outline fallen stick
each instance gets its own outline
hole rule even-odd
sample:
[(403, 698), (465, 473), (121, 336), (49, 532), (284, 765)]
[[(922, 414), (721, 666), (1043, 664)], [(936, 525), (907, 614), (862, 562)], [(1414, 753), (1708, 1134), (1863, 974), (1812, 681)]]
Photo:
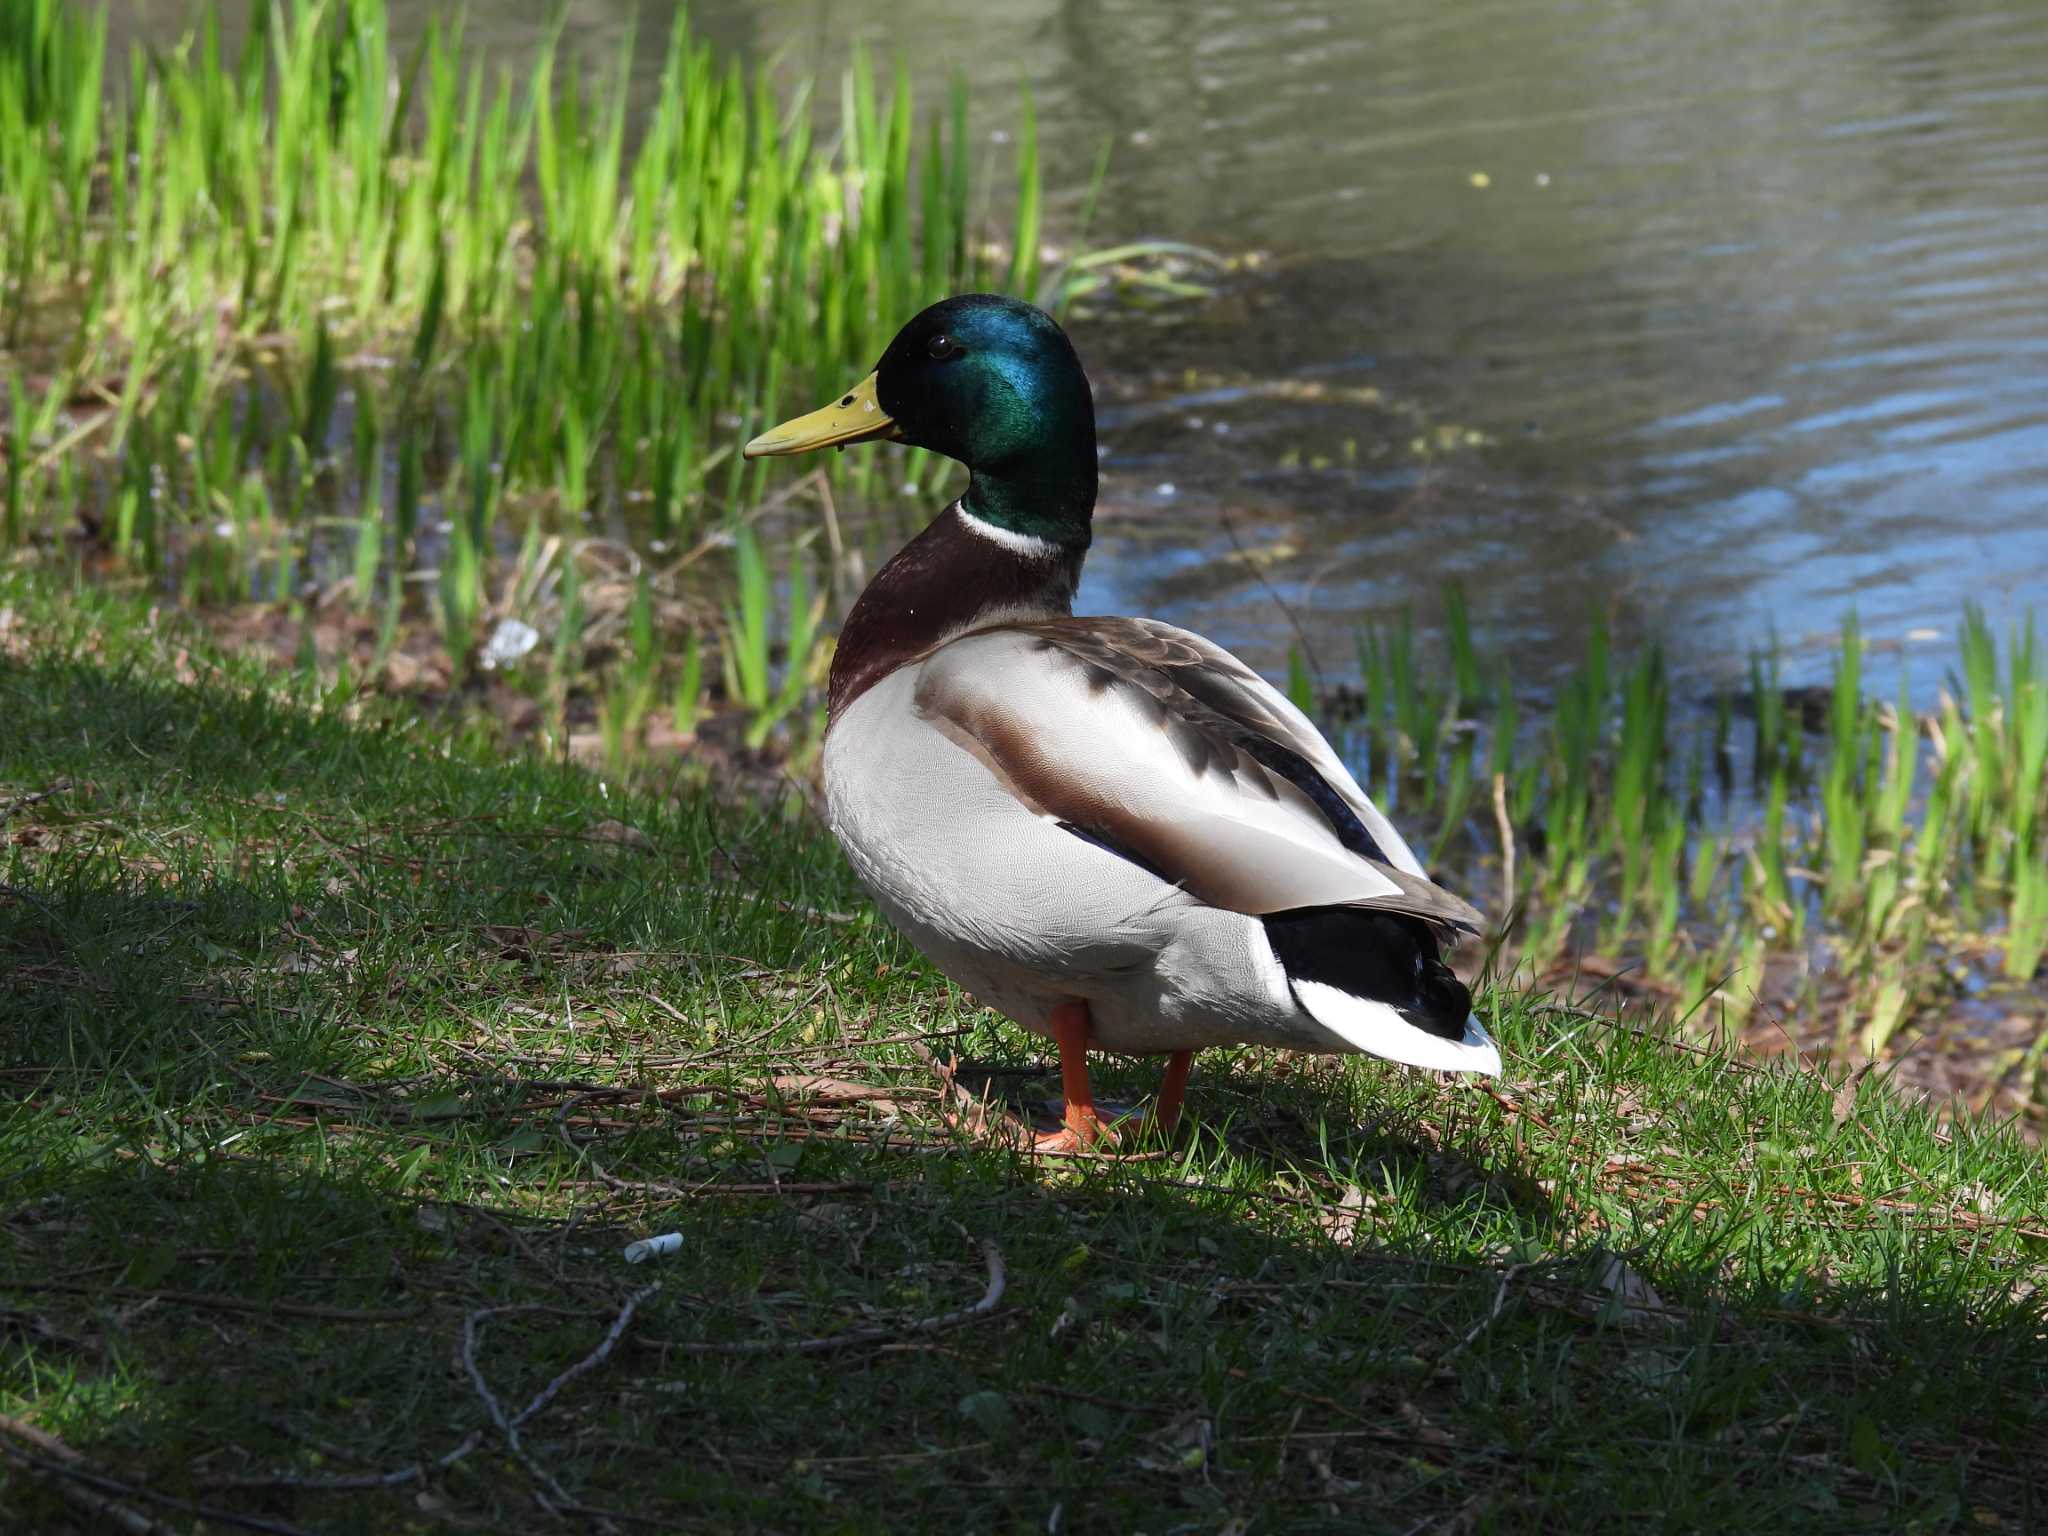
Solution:
[[(639, 1305), (661, 1287), (657, 1281), (630, 1295), (597, 1347), (555, 1377), (516, 1414), (506, 1420), (501, 1406), (482, 1378), (474, 1355), (478, 1325), (494, 1314), (519, 1308), (484, 1308), (465, 1318), (464, 1339), (458, 1358), (478, 1390), (493, 1421), (507, 1437), (509, 1446), (526, 1461), (517, 1432), (545, 1410), (566, 1385), (604, 1362), (616, 1348)], [(396, 1486), (425, 1479), (429, 1471), (445, 1470), (469, 1455), (483, 1442), (483, 1430), (473, 1430), (451, 1449), (431, 1462), (417, 1461), (386, 1472), (312, 1477), (285, 1474), (263, 1477), (240, 1477), (222, 1480), (225, 1487), (277, 1487), (317, 1491), (344, 1491)], [(568, 1508), (598, 1514), (565, 1494)]]
[(148, 1501), (208, 1521), (268, 1533), (272, 1536), (306, 1536), (298, 1526), (194, 1503), (104, 1475), (87, 1467), (81, 1454), (58, 1438), (26, 1422), (0, 1414), (0, 1434), (36, 1448), (34, 1452), (0, 1438), (0, 1460), (48, 1479), (54, 1492), (73, 1507), (134, 1536), (177, 1536), (172, 1528), (119, 1501), (115, 1495)]
[(0, 825), (4, 825), (17, 812), (63, 793), (72, 787), (72, 781), (68, 778), (61, 778), (42, 790), (27, 792), (15, 797), (4, 804), (0, 804)]
[(415, 1309), (374, 1309), (354, 1310), (317, 1304), (285, 1301), (263, 1301), (191, 1291), (158, 1289), (123, 1285), (103, 1286), (60, 1281), (0, 1280), (0, 1290), (53, 1292), (121, 1297), (127, 1299), (154, 1300), (170, 1304), (262, 1315), (275, 1314), (346, 1323), (378, 1323), (412, 1321), (421, 1314)]
[(1489, 1330), (1502, 1314), (1513, 1282), (1522, 1275), (1541, 1266), (1533, 1261), (1510, 1265), (1502, 1274), (1490, 1307), (1486, 1315), (1437, 1358), (1435, 1364), (1439, 1369), (1461, 1354)]
[(983, 1296), (968, 1307), (902, 1325), (870, 1327), (834, 1334), (788, 1341), (770, 1339), (732, 1342), (686, 1342), (668, 1346), (689, 1353), (747, 1354), (778, 1353), (815, 1353), (869, 1344), (891, 1342), (901, 1337), (933, 1333), (991, 1315), (999, 1304), (1006, 1286), (1005, 1266), (995, 1242), (984, 1238), (981, 1245), (987, 1269), (987, 1284)]
[(46, 1476), (53, 1491), (67, 1503), (93, 1517), (134, 1536), (175, 1536), (168, 1526), (70, 1478), (84, 1458), (66, 1443), (31, 1424), (0, 1414), (0, 1433), (29, 1443), (62, 1465), (53, 1469), (45, 1467), (38, 1458), (0, 1441), (0, 1455), (24, 1470)]

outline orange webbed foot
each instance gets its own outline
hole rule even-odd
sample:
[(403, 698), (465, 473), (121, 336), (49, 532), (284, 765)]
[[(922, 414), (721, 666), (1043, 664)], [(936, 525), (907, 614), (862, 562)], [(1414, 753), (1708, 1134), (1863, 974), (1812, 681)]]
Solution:
[(1115, 1125), (1102, 1119), (1090, 1105), (1083, 1114), (1069, 1107), (1063, 1125), (1057, 1130), (1041, 1133), (1035, 1139), (1034, 1150), (1040, 1154), (1067, 1155), (1116, 1149), (1120, 1138)]
[(1089, 1036), (1089, 1016), (1086, 1004), (1072, 1003), (1055, 1008), (1051, 1021), (1061, 1067), (1064, 1111), (1062, 1127), (1036, 1136), (1033, 1150), (1046, 1155), (1072, 1155), (1117, 1149), (1129, 1133), (1135, 1142), (1147, 1141), (1156, 1133), (1161, 1142), (1170, 1141), (1179, 1121), (1192, 1055), (1189, 1050), (1171, 1053), (1154, 1103), (1141, 1120), (1106, 1120), (1095, 1105), (1088, 1077), (1085, 1055)]

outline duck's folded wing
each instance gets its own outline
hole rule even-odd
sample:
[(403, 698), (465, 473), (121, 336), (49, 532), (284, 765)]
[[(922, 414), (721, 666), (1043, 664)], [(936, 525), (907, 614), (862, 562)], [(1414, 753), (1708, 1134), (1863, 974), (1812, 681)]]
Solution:
[(1479, 933), (1483, 921), (1471, 906), (1428, 881), (1418, 862), (1308, 722), (1248, 667), (1198, 636), (1150, 621), (1078, 618), (991, 627), (949, 642), (922, 664), (914, 696), (918, 712), (975, 757), (1024, 805), (1143, 864), (1211, 905), (1256, 916), (1311, 907), (1350, 906), (1407, 914), (1440, 928)]

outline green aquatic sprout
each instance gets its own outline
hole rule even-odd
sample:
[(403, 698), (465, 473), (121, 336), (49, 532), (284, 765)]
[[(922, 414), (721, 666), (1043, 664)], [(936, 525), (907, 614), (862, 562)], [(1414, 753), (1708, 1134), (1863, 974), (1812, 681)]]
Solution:
[(1367, 624), (1360, 627), (1356, 638), (1364, 703), (1361, 719), (1361, 729), (1371, 763), (1386, 765), (1378, 781), (1390, 797), (1396, 790), (1400, 759), (1394, 748), (1387, 721), (1392, 692), (1390, 660), (1377, 625)]
[[(1028, 106), (1015, 153), (1014, 240), (975, 207), (965, 92), (922, 119), (902, 70), (885, 90), (863, 55), (843, 75), (847, 131), (829, 143), (812, 139), (805, 85), (786, 110), (766, 71), (722, 61), (679, 20), (668, 35), (652, 112), (634, 140), (625, 123), (630, 40), (594, 73), (545, 44), (525, 69), (489, 74), (464, 59), (461, 22), (432, 18), (409, 57), (393, 54), (384, 0), (252, 0), (246, 46), (227, 49), (212, 7), (181, 44), (128, 57), (123, 89), (103, 91), (106, 26), (52, 0), (24, 0), (0, 19), (0, 331), (10, 347), (63, 336), (46, 396), (58, 406), (84, 386), (104, 393), (115, 414), (81, 442), (118, 465), (143, 417), (160, 417), (153, 441), (232, 442), (241, 457), (210, 453), (200, 495), (145, 497), (135, 476), (116, 477), (103, 523), (131, 528), (121, 557), (159, 573), (220, 517), (214, 502), (252, 466), (278, 477), (272, 489), (301, 561), (314, 546), (306, 522), (339, 500), (375, 501), (376, 467), (330, 481), (324, 453), (332, 425), (365, 406), (387, 415), (402, 485), (379, 559), (406, 568), (423, 558), (448, 615), (479, 608), (507, 549), (495, 528), (505, 506), (548, 506), (561, 524), (611, 527), (627, 509), (649, 505), (656, 538), (690, 537), (764, 495), (776, 470), (730, 454), (734, 415), (756, 420), (868, 366), (894, 316), (948, 291), (1038, 281), (1038, 148)], [(52, 530), (31, 466), (10, 451), (0, 536), (12, 548)], [(446, 562), (416, 538), (427, 464), (468, 543)], [(875, 452), (863, 448), (827, 472), (875, 492)], [(261, 405), (272, 383), (284, 394), (284, 421)], [(281, 431), (306, 445), (298, 459), (275, 446)], [(368, 561), (367, 518), (351, 518)]]
[(1461, 585), (1453, 583), (1446, 589), (1446, 634), (1450, 657), (1453, 688), (1450, 707), (1455, 715), (1477, 711), (1485, 705), (1486, 693), (1482, 670), (1473, 637), (1469, 603)]
[(2002, 968), (2005, 975), (2016, 980), (2030, 979), (2040, 970), (2044, 954), (2048, 954), (2048, 849), (2039, 849), (2018, 864), (2013, 881), (2013, 893), (2004, 936)]
[(1305, 714), (1313, 714), (1317, 708), (1316, 694), (1305, 653), (1298, 641), (1290, 641), (1287, 653), (1286, 695), (1291, 703)]
[(753, 531), (743, 526), (734, 533), (735, 600), (725, 608), (722, 663), (726, 696), (744, 709), (750, 720), (744, 737), (749, 746), (760, 748), (777, 725), (798, 710), (821, 681), (819, 673), (828, 651), (821, 641), (824, 594), (813, 593), (802, 550), (792, 552), (782, 611), (780, 649), (783, 659), (780, 684), (775, 681), (773, 659), (777, 647), (773, 579)]
[(698, 632), (692, 628), (685, 631), (682, 659), (674, 691), (672, 722), (677, 735), (685, 737), (693, 735), (704, 714), (704, 696), (701, 645)]
[(626, 620), (626, 643), (606, 687), (600, 707), (600, 723), (606, 758), (616, 771), (623, 770), (636, 752), (642, 728), (655, 702), (663, 655), (663, 639), (655, 624), (653, 592), (649, 572), (644, 565), (638, 570)]
[(726, 608), (722, 659), (726, 694), (758, 720), (766, 715), (771, 705), (771, 628), (772, 582), (755, 534), (743, 525), (734, 535), (734, 599)]
[[(1966, 616), (1961, 677), (1932, 718), (1916, 720), (1902, 675), (1895, 701), (1877, 705), (1862, 698), (1864, 643), (1852, 615), (1845, 623), (1822, 727), (1809, 732), (1791, 702), (1774, 644), (1751, 653), (1748, 708), (1754, 723), (1755, 805), (1737, 802), (1730, 744), (1737, 700), (1721, 689), (1711, 719), (1674, 720), (1668, 680), (1654, 646), (1617, 671), (1602, 627), (1590, 634), (1584, 662), (1554, 699), (1542, 736), (1521, 733), (1513, 677), (1482, 660), (1461, 597), (1449, 596), (1444, 621), (1449, 688), (1418, 673), (1421, 644), (1407, 621), (1361, 628), (1357, 645), (1367, 707), (1346, 740), (1365, 752), (1395, 810), (1440, 807), (1428, 853), (1434, 865), (1465, 845), (1517, 855), (1509, 908), (1527, 892), (1519, 963), (1539, 972), (1561, 959), (1585, 919), (1598, 918), (1589, 944), (1691, 1004), (1712, 993), (1715, 1019), (1739, 1019), (1751, 1005), (1732, 994), (1746, 974), (1752, 988), (1765, 956), (1796, 957), (1794, 1010), (1822, 1007), (1821, 969), (1841, 983), (1829, 997), (1845, 1045), (1882, 1051), (1951, 989), (1946, 970), (1928, 963), (1930, 946), (1992, 953), (2013, 980), (2033, 977), (2048, 946), (2040, 835), (2048, 799), (2048, 725), (2031, 622), (2015, 628), (2003, 655), (1979, 616)], [(1426, 757), (1410, 733), (1432, 697), (1449, 702)], [(1474, 793), (1479, 734), (1505, 817)]]
[(35, 439), (32, 429), (27, 390), (22, 375), (13, 371), (8, 377), (11, 432), (6, 442), (4, 523), (0, 523), (0, 534), (9, 548), (21, 542), (28, 523), (30, 511), (29, 497), (32, 477), (29, 467)]

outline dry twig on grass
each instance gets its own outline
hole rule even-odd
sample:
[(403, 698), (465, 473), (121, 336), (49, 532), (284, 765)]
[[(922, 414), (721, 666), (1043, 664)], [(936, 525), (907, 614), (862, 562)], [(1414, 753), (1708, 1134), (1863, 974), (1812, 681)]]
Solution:
[(503, 1437), (510, 1452), (545, 1491), (549, 1498), (536, 1497), (550, 1513), (582, 1512), (590, 1515), (599, 1530), (610, 1532), (617, 1529), (603, 1513), (588, 1509), (561, 1487), (559, 1481), (526, 1449), (520, 1434), (521, 1426), (546, 1408), (563, 1387), (607, 1358), (623, 1335), (640, 1303), (660, 1289), (660, 1282), (650, 1283), (628, 1298), (597, 1348), (558, 1375), (515, 1416), (508, 1417), (475, 1358), (481, 1325), (495, 1315), (518, 1308), (494, 1307), (477, 1309), (466, 1315), (459, 1359), (490, 1419)]
[[(604, 1362), (619, 1344), (640, 1304), (661, 1288), (655, 1281), (629, 1296), (596, 1347), (552, 1379), (515, 1414), (508, 1416), (482, 1375), (475, 1356), (479, 1327), (493, 1315), (530, 1309), (520, 1306), (480, 1308), (466, 1316), (458, 1360), (512, 1453), (559, 1502), (546, 1506), (555, 1512), (584, 1513), (605, 1528), (610, 1528), (606, 1515), (571, 1497), (526, 1451), (519, 1432), (548, 1407), (567, 1385)], [(473, 1453), (484, 1439), (484, 1430), (473, 1430), (447, 1452), (432, 1461), (418, 1461), (386, 1472), (306, 1478), (292, 1474), (223, 1480), (225, 1486), (287, 1488), (312, 1491), (368, 1490), (425, 1481), (429, 1472), (445, 1470)]]
[(305, 1536), (300, 1528), (281, 1522), (201, 1505), (110, 1477), (87, 1468), (80, 1453), (57, 1437), (23, 1421), (0, 1414), (0, 1463), (40, 1476), (62, 1500), (108, 1527), (138, 1536), (175, 1536), (173, 1529), (120, 1500), (141, 1499), (208, 1521), (281, 1536)]
[(9, 1280), (4, 1283), (4, 1289), (23, 1292), (52, 1292), (146, 1300), (172, 1305), (240, 1313), (285, 1315), (346, 1324), (371, 1324), (412, 1321), (419, 1315), (416, 1309), (353, 1309), (281, 1300), (262, 1300), (194, 1291), (123, 1285), (102, 1285), (60, 1280)]
[(1521, 1262), (1509, 1266), (1502, 1274), (1487, 1314), (1440, 1355), (1435, 1363), (1439, 1369), (1455, 1358), (1474, 1343), (1496, 1322), (1503, 1312), (1512, 1283), (1522, 1275), (1543, 1266), (1537, 1262)]
[(92, 1518), (134, 1536), (172, 1536), (170, 1528), (151, 1517), (122, 1504), (82, 1482), (74, 1481), (83, 1459), (78, 1452), (53, 1435), (20, 1420), (0, 1414), (0, 1434), (35, 1447), (58, 1464), (54, 1467), (0, 1438), (0, 1461), (45, 1477), (58, 1497)]
[(921, 1040), (907, 1041), (911, 1051), (934, 1076), (941, 1088), (941, 1116), (948, 1127), (980, 1142), (1021, 1150), (1029, 1149), (1035, 1141), (1030, 1127), (1006, 1107), (994, 1109), (986, 1098), (977, 1096), (957, 1080), (958, 1056), (942, 1060)]
[(63, 793), (72, 787), (72, 780), (67, 777), (58, 779), (44, 789), (23, 793), (0, 805), (0, 826), (4, 826), (17, 812)]
[(1504, 773), (1495, 772), (1492, 783), (1492, 803), (1503, 856), (1502, 911), (1499, 932), (1504, 936), (1511, 926), (1515, 913), (1516, 869), (1516, 844), (1511, 817), (1508, 810), (1506, 777)]
[(968, 1307), (904, 1324), (856, 1329), (837, 1334), (790, 1340), (771, 1339), (730, 1342), (686, 1342), (669, 1346), (685, 1352), (726, 1354), (815, 1353), (870, 1344), (893, 1342), (905, 1336), (935, 1333), (994, 1314), (1006, 1288), (1006, 1271), (1000, 1251), (994, 1242), (983, 1238), (981, 1246), (986, 1266), (987, 1281), (984, 1295)]

